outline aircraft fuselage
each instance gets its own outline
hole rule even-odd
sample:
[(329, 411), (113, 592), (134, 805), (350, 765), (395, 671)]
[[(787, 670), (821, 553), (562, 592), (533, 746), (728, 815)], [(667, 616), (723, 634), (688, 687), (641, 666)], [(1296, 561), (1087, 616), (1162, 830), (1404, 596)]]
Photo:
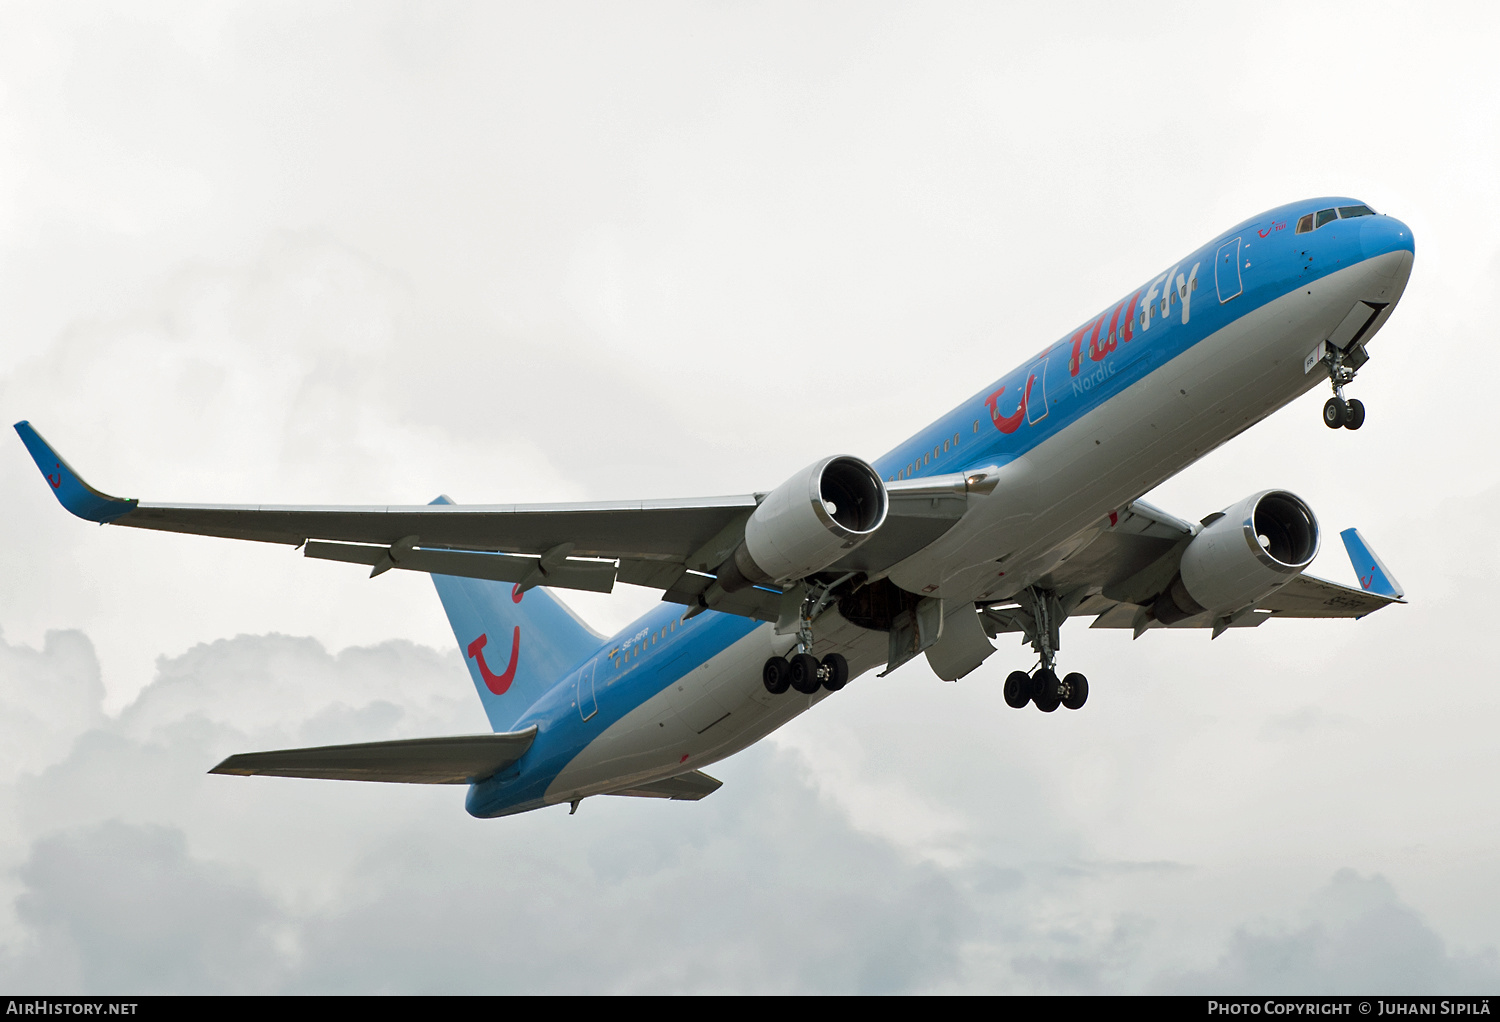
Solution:
[[(1389, 216), (1357, 215), (1298, 232), (1298, 219), (1326, 208), (1359, 209), (1356, 199), (1328, 198), (1290, 204), (1247, 220), (1122, 294), (1119, 299), (871, 464), (890, 482), (998, 466), (999, 483), (938, 540), (889, 569), (888, 578), (903, 590), (959, 604), (1006, 599), (1035, 584), (1099, 533), (1132, 501), (1255, 423), (1330, 378), (1313, 356), (1348, 323), (1367, 341), (1388, 319), (1408, 281), (1414, 253), (1411, 229)], [(539, 726), (535, 743), (513, 767), (470, 788), (467, 809), (478, 817), (507, 815), (666, 778), (716, 762), (765, 736), (830, 694), (769, 693), (760, 679), (766, 658), (786, 654), (798, 640), (764, 623), (710, 611), (687, 617), (678, 605), (664, 604), (610, 639), (536, 701), (514, 727)], [(831, 610), (815, 622), (813, 653), (842, 653), (854, 678), (886, 662), (887, 634), (852, 625)]]

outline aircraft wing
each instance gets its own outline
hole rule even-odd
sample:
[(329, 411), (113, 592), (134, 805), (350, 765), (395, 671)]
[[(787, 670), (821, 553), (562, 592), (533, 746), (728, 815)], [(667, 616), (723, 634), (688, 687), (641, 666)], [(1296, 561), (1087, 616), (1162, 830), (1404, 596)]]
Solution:
[[(1192, 628), (1213, 628), (1221, 632), (1226, 627), (1255, 627), (1272, 618), (1360, 618), (1393, 603), (1405, 603), (1401, 598), (1389, 597), (1304, 574), (1298, 576), (1237, 619), (1233, 619), (1226, 625), (1209, 614), (1198, 615), (1166, 627), (1154, 621), (1151, 627)], [(1100, 597), (1080, 607), (1078, 613), (1098, 615), (1091, 628), (1135, 628), (1136, 615), (1142, 608), (1133, 604), (1108, 601)]]
[(530, 747), (537, 733), (536, 725), (518, 732), (419, 739), (318, 747), (232, 755), (213, 768), (210, 773), (247, 776), (252, 775), (429, 784), (464, 784), (482, 780), (517, 761)]
[[(80, 518), (112, 525), (290, 545), (303, 548), (305, 556), (371, 566), (371, 577), (393, 568), (512, 582), (525, 589), (536, 585), (610, 593), (616, 581), (663, 590), (665, 600), (691, 605), (743, 539), (744, 527), (763, 493), (693, 499), (556, 504), (458, 505), (443, 497), (428, 505), (328, 506), (231, 505), (160, 503), (114, 497), (89, 485), (26, 421), (14, 426), (63, 507)], [(961, 474), (889, 484), (890, 512), (879, 533), (833, 569), (877, 572), (927, 545), (953, 525), (966, 510), (966, 480)], [(713, 608), (762, 620), (776, 620), (781, 593), (778, 589), (752, 587), (727, 595)]]
[[(1356, 588), (1302, 573), (1267, 597), (1227, 618), (1205, 613), (1167, 625), (1146, 616), (1145, 609), (1173, 579), (1184, 549), (1200, 528), (1141, 501), (1135, 501), (1063, 560), (1039, 585), (1062, 595), (1062, 608), (1068, 616), (1093, 616), (1093, 628), (1133, 629), (1137, 637), (1146, 630), (1162, 627), (1212, 629), (1215, 638), (1228, 628), (1255, 627), (1272, 618), (1360, 618), (1393, 603), (1404, 603), (1404, 593), (1355, 529), (1341, 533), (1362, 588)], [(1016, 603), (980, 607), (981, 622), (991, 638), (1003, 632), (1024, 631), (1031, 624), (1030, 609)]]

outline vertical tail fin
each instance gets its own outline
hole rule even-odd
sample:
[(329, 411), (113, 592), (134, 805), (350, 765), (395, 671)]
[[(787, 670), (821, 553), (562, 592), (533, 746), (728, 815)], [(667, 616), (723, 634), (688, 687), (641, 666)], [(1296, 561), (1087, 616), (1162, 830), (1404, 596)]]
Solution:
[[(546, 589), (536, 588), (523, 592), (509, 583), (433, 574), (433, 580), (493, 730), (507, 732), (550, 686), (562, 678), (598, 649), (602, 640)], [(447, 497), (440, 497), (432, 503), (453, 503)]]

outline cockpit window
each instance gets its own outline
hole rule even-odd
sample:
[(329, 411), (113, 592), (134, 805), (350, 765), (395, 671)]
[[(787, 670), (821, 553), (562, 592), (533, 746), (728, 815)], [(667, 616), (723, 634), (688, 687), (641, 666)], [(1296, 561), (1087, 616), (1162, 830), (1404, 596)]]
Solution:
[(1299, 219), (1295, 233), (1300, 234), (1315, 230), (1339, 218), (1347, 219), (1356, 217), (1376, 215), (1374, 211), (1365, 204), (1320, 210), (1315, 214), (1307, 214)]

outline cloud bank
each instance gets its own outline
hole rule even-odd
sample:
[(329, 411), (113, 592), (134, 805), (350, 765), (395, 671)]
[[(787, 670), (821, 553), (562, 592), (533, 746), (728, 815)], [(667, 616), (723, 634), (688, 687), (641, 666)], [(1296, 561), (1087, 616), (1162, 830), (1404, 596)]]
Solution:
[[(1383, 878), (1341, 868), (1292, 918), (1244, 920), (1194, 969), (1183, 969), (1175, 930), (1191, 923), (1164, 893), (1202, 883), (1222, 865), (1092, 859), (1060, 850), (1082, 838), (1064, 812), (1031, 806), (1032, 847), (1052, 846), (1050, 859), (1015, 857), (1016, 842), (990, 844), (963, 813), (946, 822), (902, 810), (918, 793), (879, 776), (862, 792), (860, 776), (833, 776), (793, 742), (767, 742), (716, 768), (726, 787), (698, 805), (592, 798), (571, 818), (562, 808), (500, 821), (473, 821), (462, 812), (462, 789), (210, 776), (204, 770), (235, 750), (479, 730), (482, 717), (458, 657), (398, 641), (331, 654), (314, 640), (267, 634), (216, 642), (160, 662), (157, 677), (118, 717), (102, 714), (97, 662), (84, 635), (54, 632), (43, 651), (4, 645), (0, 711), (29, 708), (32, 739), (0, 788), (8, 917), (0, 936), (0, 987), (17, 991), (152, 992), (1036, 992), (1484, 991), (1500, 977), (1494, 951), (1456, 952)], [(1042, 770), (996, 771), (1008, 785), (1034, 784)], [(958, 778), (949, 795), (976, 796), (974, 778)], [(855, 721), (878, 730), (879, 715), (853, 705)]]

